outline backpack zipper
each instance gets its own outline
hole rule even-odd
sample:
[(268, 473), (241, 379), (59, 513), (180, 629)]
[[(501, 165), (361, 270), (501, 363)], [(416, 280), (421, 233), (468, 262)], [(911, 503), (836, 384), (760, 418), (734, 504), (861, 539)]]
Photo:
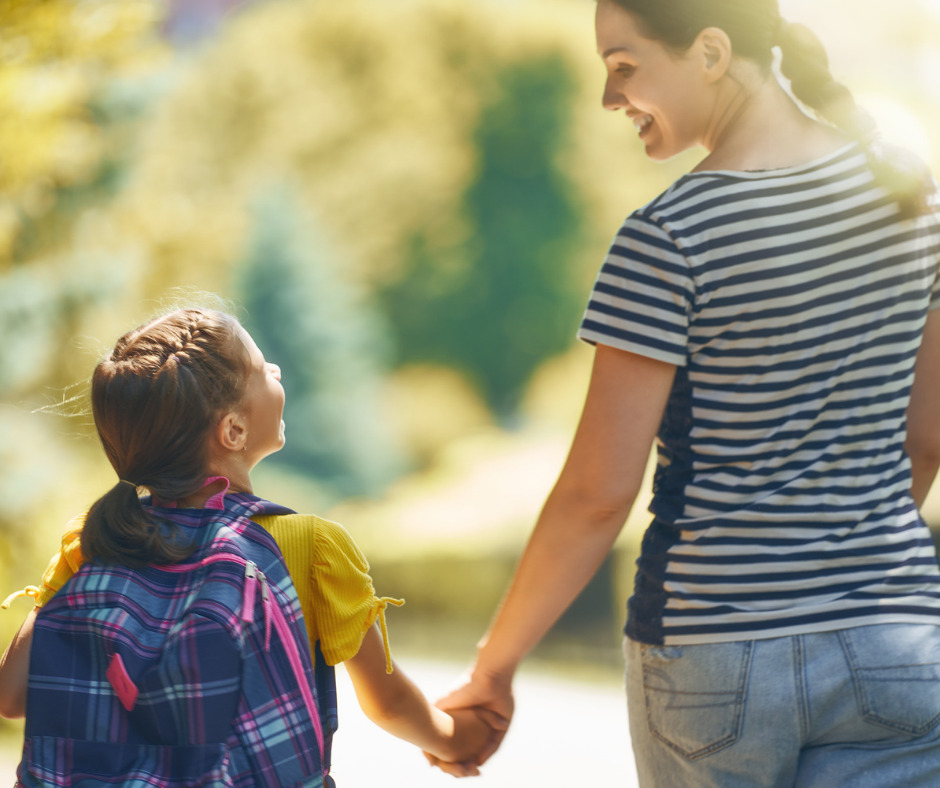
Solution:
[(256, 586), (255, 581), (257, 568), (255, 563), (249, 560), (245, 566), (245, 581), (243, 591), (243, 603), (240, 617), (243, 622), (250, 623), (254, 618), (255, 596), (255, 590)]

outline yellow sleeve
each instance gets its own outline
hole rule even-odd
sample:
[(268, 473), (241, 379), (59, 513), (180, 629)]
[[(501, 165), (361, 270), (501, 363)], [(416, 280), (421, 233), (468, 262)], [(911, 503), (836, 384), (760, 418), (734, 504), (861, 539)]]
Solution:
[(85, 562), (81, 549), (80, 538), (85, 520), (85, 514), (80, 514), (70, 521), (62, 538), (59, 551), (51, 558), (43, 575), (39, 586), (29, 586), (8, 596), (0, 606), (4, 609), (8, 608), (12, 601), (20, 597), (29, 596), (34, 598), (36, 607), (40, 607), (50, 600), (81, 566)]
[(321, 646), (325, 657), (330, 664), (341, 662), (357, 654), (366, 632), (378, 621), (381, 629), (386, 652), (387, 672), (392, 672), (392, 666), (384, 611), (389, 603), (400, 607), (405, 601), (386, 597), (376, 598), (367, 560), (346, 530), (338, 524), (321, 520), (321, 527), (317, 529), (318, 546), (314, 577), (315, 593), (318, 603)]
[(380, 623), (387, 659), (387, 671), (391, 673), (392, 667), (385, 617), (386, 607), (390, 604), (398, 606), (404, 604), (403, 600), (376, 597), (367, 560), (346, 530), (339, 524), (310, 515), (286, 515), (273, 517), (258, 518), (258, 522), (270, 532), (281, 549), (295, 585), (304, 615), (311, 644), (318, 639), (326, 662), (332, 666), (357, 654), (365, 634), (376, 621)]

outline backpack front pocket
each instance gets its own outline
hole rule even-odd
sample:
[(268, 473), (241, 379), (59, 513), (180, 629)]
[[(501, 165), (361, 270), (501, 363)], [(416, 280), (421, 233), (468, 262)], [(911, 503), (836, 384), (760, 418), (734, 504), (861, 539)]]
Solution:
[(121, 775), (123, 788), (152, 788), (154, 774), (160, 774), (164, 788), (206, 787), (221, 788), (233, 785), (229, 772), (228, 750), (225, 744), (197, 745), (147, 745), (75, 740), (48, 736), (34, 736), (26, 739), (18, 777), (23, 786), (53, 786), (57, 788), (94, 788), (112, 782), (114, 775)]

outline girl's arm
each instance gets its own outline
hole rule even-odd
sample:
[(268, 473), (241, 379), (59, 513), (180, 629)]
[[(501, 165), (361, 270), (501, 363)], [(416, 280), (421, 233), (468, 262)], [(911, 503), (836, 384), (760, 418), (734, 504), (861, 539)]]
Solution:
[(511, 682), (520, 660), (537, 644), (593, 576), (612, 548), (640, 489), (651, 450), (675, 376), (675, 366), (599, 344), (583, 412), (566, 463), (542, 511), (507, 594), (481, 646), (469, 683), (438, 703), (444, 709), (483, 707), (500, 716), (507, 727), (513, 710)]
[(21, 718), (25, 716), (30, 651), (34, 619), (38, 608), (33, 608), (28, 615), (0, 660), (0, 716), (10, 719)]
[[(447, 762), (471, 761), (484, 747), (492, 736), (492, 729), (475, 713), (465, 711), (449, 714), (432, 706), (419, 688), (396, 665), (392, 673), (386, 673), (386, 658), (382, 637), (374, 624), (368, 631), (357, 654), (344, 663), (353, 685), (361, 708), (369, 719), (389, 733), (409, 742)], [(477, 774), (476, 767), (469, 765), (465, 768), (458, 768), (458, 774)]]
[(907, 416), (907, 433), (905, 447), (912, 464), (912, 495), (919, 508), (923, 504), (940, 466), (940, 409), (937, 405), (937, 398), (940, 391), (940, 308), (929, 313), (916, 359), (915, 374)]

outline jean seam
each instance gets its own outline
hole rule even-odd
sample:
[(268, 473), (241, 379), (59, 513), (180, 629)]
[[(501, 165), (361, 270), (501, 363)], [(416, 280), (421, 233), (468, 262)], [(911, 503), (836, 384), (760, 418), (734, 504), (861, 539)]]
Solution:
[(810, 699), (808, 689), (806, 646), (803, 636), (799, 635), (793, 638), (794, 663), (794, 678), (797, 694), (798, 714), (801, 738), (805, 740), (808, 736), (811, 725), (811, 714)]

